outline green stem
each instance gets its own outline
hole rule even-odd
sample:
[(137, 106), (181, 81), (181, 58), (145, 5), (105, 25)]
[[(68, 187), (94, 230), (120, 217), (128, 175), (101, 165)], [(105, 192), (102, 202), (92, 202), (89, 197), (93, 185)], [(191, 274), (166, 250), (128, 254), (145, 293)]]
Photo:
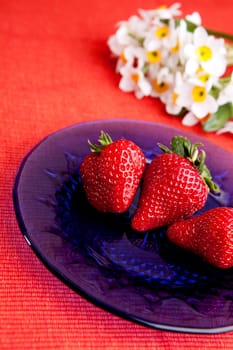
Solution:
[(103, 131), (102, 130), (99, 138), (99, 140), (98, 138), (99, 144), (94, 144), (89, 140), (88, 139), (88, 144), (90, 148), (90, 151), (94, 153), (101, 153), (103, 149), (103, 148), (107, 146), (113, 142), (111, 136)]
[(137, 41), (139, 45), (142, 45), (144, 40), (144, 38), (143, 37), (139, 37), (134, 34), (135, 33), (129, 32), (128, 31), (128, 35), (132, 38)]
[(221, 32), (211, 29), (205, 28), (208, 33), (209, 34), (219, 37), (226, 39), (233, 42), (233, 35), (229, 34), (230, 33)]
[(231, 76), (225, 76), (227, 77), (220, 78), (219, 81), (223, 87), (224, 87), (229, 84), (229, 83), (231, 80)]
[[(205, 28), (208, 33), (208, 34), (223, 38), (233, 42), (233, 35), (228, 33), (218, 31), (213, 29), (207, 28)], [(187, 29), (191, 32), (192, 32), (199, 26), (187, 20), (185, 20), (185, 21), (187, 25)], [(180, 22), (179, 18), (177, 21), (176, 19), (176, 23), (178, 23)]]

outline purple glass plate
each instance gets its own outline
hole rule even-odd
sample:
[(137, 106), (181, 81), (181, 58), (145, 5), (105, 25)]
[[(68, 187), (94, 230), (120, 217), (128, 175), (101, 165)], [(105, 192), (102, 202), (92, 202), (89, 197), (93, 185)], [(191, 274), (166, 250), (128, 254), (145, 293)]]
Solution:
[(154, 328), (195, 333), (215, 333), (233, 330), (233, 269), (219, 270), (212, 267), (198, 258), (172, 245), (166, 238), (166, 228), (138, 234), (130, 228), (130, 217), (135, 207), (138, 195), (130, 208), (126, 213), (119, 215), (97, 213), (86, 201), (79, 175), (79, 166), (82, 159), (89, 151), (87, 139), (96, 142), (102, 130), (109, 133), (114, 140), (122, 137), (132, 140), (142, 148), (148, 160), (152, 159), (159, 153), (158, 142), (168, 145), (172, 136), (179, 135), (186, 135), (193, 141), (201, 141), (207, 154), (207, 164), (211, 170), (214, 178), (221, 188), (221, 195), (216, 197), (210, 195), (204, 209), (225, 205), (233, 207), (233, 190), (232, 186), (233, 170), (232, 154), (200, 137), (163, 125), (140, 121), (116, 120), (81, 123), (61, 130), (45, 138), (23, 160), (16, 179), (13, 192), (16, 215), (23, 235), (36, 254), (54, 274), (76, 291), (95, 304), (117, 315)]

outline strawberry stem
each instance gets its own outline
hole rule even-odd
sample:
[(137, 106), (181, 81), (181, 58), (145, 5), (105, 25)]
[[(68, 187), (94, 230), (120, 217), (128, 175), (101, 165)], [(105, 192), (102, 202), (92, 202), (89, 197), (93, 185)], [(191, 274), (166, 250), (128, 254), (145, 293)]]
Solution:
[(108, 134), (103, 131), (102, 130), (100, 136), (98, 140), (99, 144), (94, 144), (89, 140), (88, 139), (88, 143), (90, 147), (91, 152), (96, 153), (100, 153), (105, 147), (113, 142), (112, 139), (109, 134)]
[(98, 141), (99, 141), (100, 144), (104, 147), (112, 143), (113, 142), (112, 139), (109, 134), (108, 134), (103, 131), (101, 131), (101, 134)]
[(179, 155), (184, 158), (186, 158), (190, 161), (200, 174), (203, 179), (211, 192), (218, 193), (220, 192), (219, 186), (213, 181), (210, 171), (207, 167), (205, 163), (206, 158), (206, 154), (204, 150), (199, 151), (198, 147), (203, 145), (199, 142), (192, 144), (188, 138), (181, 136), (174, 136), (171, 141), (171, 149), (159, 143), (158, 144), (161, 150), (166, 153), (175, 153)]

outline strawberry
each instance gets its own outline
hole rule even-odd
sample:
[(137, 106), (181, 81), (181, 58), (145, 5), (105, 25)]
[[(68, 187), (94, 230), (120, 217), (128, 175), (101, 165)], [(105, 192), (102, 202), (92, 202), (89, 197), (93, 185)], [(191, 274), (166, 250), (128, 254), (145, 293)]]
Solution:
[(191, 144), (187, 138), (180, 136), (174, 136), (171, 142), (171, 150), (165, 146), (159, 144), (159, 146), (165, 153), (160, 155), (152, 161), (146, 170), (138, 207), (131, 221), (132, 228), (138, 231), (144, 231), (163, 226), (179, 221), (191, 215), (203, 207), (207, 199), (209, 188), (215, 192), (219, 191), (218, 186), (213, 183), (210, 172), (204, 163), (206, 156), (204, 150), (200, 153), (198, 149), (200, 143)]
[(137, 191), (141, 179), (145, 168), (145, 157), (140, 147), (131, 141), (124, 139), (120, 139), (113, 142), (110, 136), (102, 131), (99, 140), (99, 145), (94, 145), (89, 141), (90, 148), (92, 152), (85, 157), (80, 166), (80, 173), (84, 189), (88, 200), (93, 207), (102, 212), (121, 213), (127, 210), (131, 204)]
[(233, 266), (233, 208), (227, 207), (218, 207), (209, 210), (199, 215), (183, 221), (172, 224), (168, 229), (167, 234), (168, 238), (174, 243), (181, 247), (189, 250), (198, 255), (208, 262), (216, 267), (223, 268), (229, 268)]

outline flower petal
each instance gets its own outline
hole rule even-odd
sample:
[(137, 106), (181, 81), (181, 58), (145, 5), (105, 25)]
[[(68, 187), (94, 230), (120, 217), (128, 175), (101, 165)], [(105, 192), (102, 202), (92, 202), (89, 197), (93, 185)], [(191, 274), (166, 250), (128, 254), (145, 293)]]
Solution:
[(204, 102), (198, 103), (193, 103), (192, 106), (191, 110), (197, 117), (198, 118), (202, 119), (203, 118), (210, 113), (214, 113), (217, 111), (218, 107), (217, 101), (211, 96), (207, 96), (206, 100)]
[(182, 120), (182, 124), (188, 126), (192, 126), (196, 125), (199, 121), (192, 112), (188, 112), (183, 118)]
[(217, 134), (221, 134), (227, 132), (233, 133), (233, 121), (230, 121), (226, 123), (225, 126), (217, 131)]
[(135, 87), (135, 83), (127, 76), (122, 76), (122, 77), (119, 83), (119, 87), (122, 91), (126, 92), (130, 92), (134, 91)]

